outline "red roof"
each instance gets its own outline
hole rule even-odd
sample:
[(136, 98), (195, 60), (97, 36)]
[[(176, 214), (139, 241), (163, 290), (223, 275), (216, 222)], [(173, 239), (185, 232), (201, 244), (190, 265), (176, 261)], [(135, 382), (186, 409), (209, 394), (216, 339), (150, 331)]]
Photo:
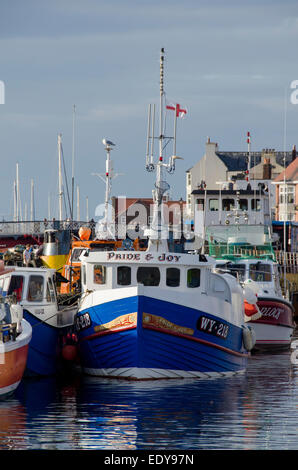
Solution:
[(296, 157), (294, 161), (292, 161), (290, 165), (279, 175), (273, 180), (276, 182), (281, 182), (285, 179), (287, 182), (292, 181), (298, 181), (298, 157)]

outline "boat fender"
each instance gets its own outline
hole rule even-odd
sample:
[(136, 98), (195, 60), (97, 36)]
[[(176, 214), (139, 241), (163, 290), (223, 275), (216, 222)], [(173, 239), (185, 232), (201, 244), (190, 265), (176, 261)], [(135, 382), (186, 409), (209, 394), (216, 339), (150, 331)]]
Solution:
[(243, 334), (243, 344), (245, 348), (247, 351), (251, 351), (253, 348), (256, 342), (256, 335), (254, 330), (252, 327), (245, 325), (242, 326)]
[(17, 324), (17, 330), (16, 328), (17, 333), (20, 333), (22, 330), (21, 325), (23, 317), (23, 308), (21, 305), (17, 304), (13, 304), (10, 306), (12, 322)]

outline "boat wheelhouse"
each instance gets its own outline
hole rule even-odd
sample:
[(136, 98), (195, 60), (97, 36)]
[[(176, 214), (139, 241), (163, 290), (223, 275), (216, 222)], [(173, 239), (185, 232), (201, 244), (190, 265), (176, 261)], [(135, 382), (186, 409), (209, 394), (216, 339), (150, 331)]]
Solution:
[(7, 268), (4, 267), (0, 272), (0, 293), (3, 297), (15, 295), (17, 303), (22, 306), (24, 318), (30, 323), (33, 331), (30, 343), (26, 369), (26, 373), (30, 373), (40, 375), (51, 375), (57, 372), (61, 358), (62, 342), (63, 336), (72, 331), (74, 318), (76, 311), (76, 305), (64, 306), (58, 303), (56, 288), (56, 273), (55, 269), (39, 268), (11, 267)]
[(216, 261), (216, 267), (222, 271), (229, 272), (237, 276), (244, 287), (249, 286), (254, 292), (257, 297), (257, 311), (246, 304), (246, 319), (255, 330), (256, 336), (255, 350), (289, 349), (294, 329), (294, 310), (293, 306), (287, 297), (282, 294), (278, 265), (272, 245), (272, 230), (270, 225), (240, 223), (234, 224), (212, 225), (206, 229), (206, 236), (208, 241), (209, 253)]

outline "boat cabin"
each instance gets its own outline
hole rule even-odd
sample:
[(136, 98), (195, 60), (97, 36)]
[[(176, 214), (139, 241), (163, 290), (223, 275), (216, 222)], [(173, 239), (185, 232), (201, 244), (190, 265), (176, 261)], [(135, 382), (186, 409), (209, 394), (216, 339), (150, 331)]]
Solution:
[(238, 278), (241, 283), (243, 283), (248, 280), (253, 281), (255, 286), (258, 291), (258, 295), (268, 295), (274, 292), (281, 296), (281, 289), (279, 281), (278, 264), (270, 260), (245, 259), (241, 259), (232, 261), (230, 260), (216, 260), (216, 264), (215, 267), (221, 271), (219, 272), (227, 272)]
[(50, 316), (49, 322), (54, 326), (61, 326), (67, 324), (71, 324), (74, 317), (68, 318), (64, 311), (59, 313), (59, 307), (57, 302), (56, 283), (56, 271), (52, 269), (13, 267), (14, 268), (4, 269), (0, 272), (0, 295), (4, 297), (15, 295), (17, 302), (21, 304), (24, 308), (42, 320), (47, 320)]
[[(112, 252), (100, 253), (86, 251), (81, 257), (81, 270), (82, 292), (134, 287), (139, 285), (171, 290), (176, 296), (181, 292), (190, 294), (202, 294), (219, 298), (231, 303), (233, 288), (225, 277), (213, 272), (214, 264), (203, 255), (150, 252)], [(235, 283), (235, 289), (238, 290), (238, 283)]]

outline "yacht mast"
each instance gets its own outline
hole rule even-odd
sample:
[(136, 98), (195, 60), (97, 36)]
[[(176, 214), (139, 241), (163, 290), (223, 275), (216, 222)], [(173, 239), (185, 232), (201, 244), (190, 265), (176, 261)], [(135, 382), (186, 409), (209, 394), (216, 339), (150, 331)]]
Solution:
[(59, 180), (59, 219), (60, 221), (63, 220), (62, 217), (62, 206), (63, 198), (62, 179), (62, 168), (61, 149), (61, 140), (62, 134), (58, 134), (58, 163), (59, 177), (58, 182)]

